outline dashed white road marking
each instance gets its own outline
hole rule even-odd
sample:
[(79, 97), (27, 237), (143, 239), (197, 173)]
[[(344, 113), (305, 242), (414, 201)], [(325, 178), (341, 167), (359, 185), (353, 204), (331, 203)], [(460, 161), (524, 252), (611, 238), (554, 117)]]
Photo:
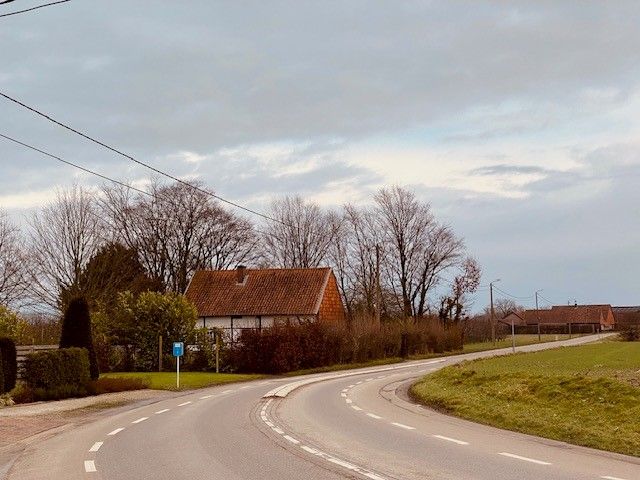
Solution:
[(348, 398), (346, 398), (345, 402), (348, 404), (352, 404), (352, 400)]
[(124, 428), (118, 428), (114, 430), (113, 431), (108, 433), (108, 434), (106, 435), (111, 436), (115, 435), (124, 430)]
[(284, 435), (284, 431), (281, 429), (277, 427), (272, 427), (273, 430), (277, 433), (281, 435)]
[(224, 394), (231, 393), (235, 391), (233, 390), (226, 390), (220, 393)]
[(213, 397), (213, 394), (208, 394), (210, 395), (205, 395), (199, 398), (202, 400), (207, 399)]
[(319, 453), (316, 449), (303, 445), (301, 448), (311, 454), (316, 455)]
[(415, 427), (409, 426), (401, 423), (393, 422), (391, 424), (398, 427), (409, 430), (415, 430)]
[(351, 405), (351, 408), (357, 411), (362, 411), (362, 408), (359, 407), (355, 405)]
[(103, 442), (95, 442), (91, 448), (90, 447), (89, 452), (97, 452), (103, 444)]
[(530, 458), (506, 452), (500, 452), (499, 455), (500, 455), (511, 458), (524, 461), (541, 465), (551, 465), (551, 463), (540, 460)]
[(365, 379), (365, 382), (368, 382), (373, 380), (373, 378), (369, 378)]
[(170, 410), (169, 408), (166, 408), (155, 412), (156, 416), (158, 414), (160, 414), (164, 413)]
[(96, 465), (95, 467), (95, 462), (92, 460), (85, 460), (84, 463), (85, 471), (86, 473), (90, 473), (97, 472)]
[(356, 470), (356, 466), (350, 463), (337, 458), (331, 457), (330, 457), (326, 459), (332, 463), (339, 465), (350, 470)]
[(359, 385), (363, 383), (363, 381), (360, 381), (356, 382), (356, 385)]
[(348, 397), (347, 396), (347, 394), (345, 393), (341, 393), (341, 397), (344, 398)]
[(283, 439), (284, 438), (288, 441), (294, 444), (299, 444), (300, 442), (296, 439), (288, 435), (284, 435)]
[(377, 419), (382, 419), (382, 417), (372, 413), (366, 413), (366, 415), (372, 418)]
[[(354, 387), (355, 385), (356, 384), (351, 384), (350, 386), (349, 384), (347, 388), (349, 389)], [(361, 383), (360, 381), (359, 383)]]
[(607, 476), (601, 476), (600, 478), (604, 479), (605, 480), (627, 480), (619, 477)]
[(251, 388), (251, 385), (247, 385), (239, 387), (239, 389), (244, 389)]
[(131, 422), (133, 424), (137, 424), (142, 422), (148, 419), (150, 417), (142, 417), (136, 420)]
[(459, 445), (469, 445), (469, 443), (465, 441), (459, 440), (453, 438), (440, 435), (433, 435), (433, 437), (443, 440), (458, 444)]
[(191, 401), (187, 401), (185, 402), (184, 402), (180, 404), (178, 404), (178, 408), (179, 407), (185, 406), (192, 403)]
[(345, 393), (348, 392), (349, 388), (346, 388), (341, 391), (341, 392)]

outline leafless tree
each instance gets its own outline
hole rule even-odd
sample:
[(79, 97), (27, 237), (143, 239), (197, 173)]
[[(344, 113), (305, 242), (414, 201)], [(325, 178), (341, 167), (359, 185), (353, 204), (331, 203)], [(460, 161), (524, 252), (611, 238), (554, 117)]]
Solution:
[(22, 240), (20, 234), (19, 229), (10, 222), (5, 212), (0, 211), (0, 305), (9, 306), (17, 306), (25, 300), (27, 281), (25, 273), (26, 257)]
[[(494, 311), (496, 319), (502, 319), (512, 312), (520, 313), (526, 309), (523, 306), (518, 304), (515, 300), (503, 298), (499, 298), (494, 301)], [(485, 309), (485, 314), (490, 315), (490, 308), (488, 305)]]
[(166, 185), (154, 181), (149, 189), (149, 195), (135, 194), (124, 187), (104, 187), (103, 209), (113, 228), (116, 240), (138, 251), (142, 262), (151, 277), (162, 282), (171, 291), (184, 292), (192, 275), (196, 270), (206, 268), (217, 269), (228, 268), (238, 263), (252, 263), (257, 255), (257, 240), (251, 223), (225, 210), (209, 195), (202, 191), (203, 186), (198, 184), (199, 189), (178, 183)]
[(74, 186), (69, 189), (59, 191), (54, 201), (33, 215), (30, 222), (29, 263), (30, 292), (34, 295), (36, 300), (54, 308), (60, 308), (59, 299), (62, 290), (72, 290), (77, 283), (83, 268), (89, 260), (97, 251), (103, 240), (104, 225), (97, 211), (92, 192), (79, 186)]
[(405, 317), (421, 316), (426, 313), (429, 292), (438, 282), (440, 273), (459, 262), (464, 250), (464, 243), (457, 238), (449, 228), (441, 225), (436, 221), (428, 203), (420, 202), (413, 193), (400, 187), (396, 186), (391, 188), (383, 188), (375, 196), (377, 221), (385, 242), (385, 257), (384, 261), (387, 286), (395, 292), (399, 308)]
[(468, 295), (474, 293), (477, 289), (479, 285), (481, 276), (481, 271), (480, 267), (475, 259), (468, 256), (460, 266), (460, 273), (454, 277), (449, 294), (441, 298), (440, 317), (443, 321), (460, 322), (465, 315), (468, 308)]
[(270, 216), (277, 221), (270, 222), (264, 226), (263, 244), (265, 257), (268, 263), (275, 266), (287, 268), (311, 268), (321, 266), (327, 259), (328, 253), (333, 237), (336, 232), (336, 216), (321, 209), (317, 204), (304, 201), (299, 195), (275, 200), (271, 203)]

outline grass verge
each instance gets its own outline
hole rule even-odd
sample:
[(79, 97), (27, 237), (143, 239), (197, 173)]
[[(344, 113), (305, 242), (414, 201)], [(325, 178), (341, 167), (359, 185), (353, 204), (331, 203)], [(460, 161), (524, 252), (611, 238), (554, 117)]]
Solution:
[[(252, 374), (240, 374), (197, 372), (180, 372), (180, 390), (186, 390), (202, 388), (236, 382), (240, 382), (259, 379), (265, 377), (264, 375)], [(114, 378), (139, 379), (147, 385), (149, 389), (164, 390), (178, 390), (176, 386), (176, 373), (172, 372), (124, 372), (122, 373), (110, 373), (104, 374), (99, 378)]]
[(485, 424), (608, 451), (640, 456), (640, 343), (610, 342), (601, 343), (466, 362), (439, 371), (422, 379), (411, 388), (410, 393), (418, 401), (441, 411)]

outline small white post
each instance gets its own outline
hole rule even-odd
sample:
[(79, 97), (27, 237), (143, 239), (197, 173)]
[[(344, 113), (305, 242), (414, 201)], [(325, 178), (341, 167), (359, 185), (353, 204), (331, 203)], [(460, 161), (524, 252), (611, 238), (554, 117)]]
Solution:
[(177, 389), (181, 388), (180, 387), (180, 356), (176, 357), (177, 361), (176, 363), (177, 371), (177, 378), (176, 376), (177, 384)]

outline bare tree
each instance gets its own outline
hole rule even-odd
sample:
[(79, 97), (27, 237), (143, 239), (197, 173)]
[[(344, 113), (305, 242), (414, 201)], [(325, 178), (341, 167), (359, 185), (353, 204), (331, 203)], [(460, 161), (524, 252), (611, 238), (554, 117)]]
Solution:
[(400, 187), (396, 186), (391, 188), (383, 188), (375, 195), (376, 211), (378, 226), (384, 237), (386, 247), (384, 263), (386, 272), (386, 283), (396, 296), (399, 308), (405, 317), (420, 316), (426, 313), (429, 292), (439, 281), (439, 274), (459, 262), (464, 249), (463, 242), (455, 237), (450, 229), (437, 223), (432, 212), (429, 204), (420, 202), (413, 193)]
[(456, 275), (451, 285), (451, 289), (449, 294), (442, 297), (439, 315), (442, 321), (456, 323), (460, 322), (465, 315), (468, 308), (468, 295), (474, 293), (477, 289), (479, 285), (481, 276), (481, 270), (476, 260), (471, 257), (467, 257), (460, 267), (460, 273)]
[(263, 242), (265, 258), (272, 265), (287, 268), (310, 268), (317, 267), (327, 260), (328, 253), (333, 237), (336, 232), (336, 217), (330, 213), (324, 211), (315, 203), (305, 202), (299, 195), (276, 200), (271, 203), (270, 216), (276, 220), (264, 226)]
[(77, 286), (83, 267), (97, 251), (103, 239), (102, 232), (104, 225), (97, 211), (93, 196), (88, 190), (78, 186), (74, 186), (69, 189), (58, 191), (55, 201), (34, 214), (30, 222), (31, 229), (29, 250), (30, 282), (30, 289), (36, 300), (56, 309), (63, 307), (59, 304), (61, 291), (73, 291)]
[(25, 300), (27, 281), (24, 268), (26, 264), (26, 257), (19, 229), (10, 222), (5, 212), (0, 211), (0, 305), (9, 306), (15, 306)]
[(203, 186), (198, 184), (199, 190), (177, 182), (168, 186), (155, 182), (150, 186), (149, 195), (134, 194), (124, 187), (103, 187), (104, 197), (102, 204), (106, 216), (112, 224), (116, 240), (138, 251), (142, 262), (151, 277), (162, 282), (167, 289), (176, 292), (184, 292), (195, 270), (206, 268), (218, 269), (227, 268), (238, 263), (251, 263), (257, 256), (257, 239), (251, 223), (225, 210), (209, 195), (202, 191)]

